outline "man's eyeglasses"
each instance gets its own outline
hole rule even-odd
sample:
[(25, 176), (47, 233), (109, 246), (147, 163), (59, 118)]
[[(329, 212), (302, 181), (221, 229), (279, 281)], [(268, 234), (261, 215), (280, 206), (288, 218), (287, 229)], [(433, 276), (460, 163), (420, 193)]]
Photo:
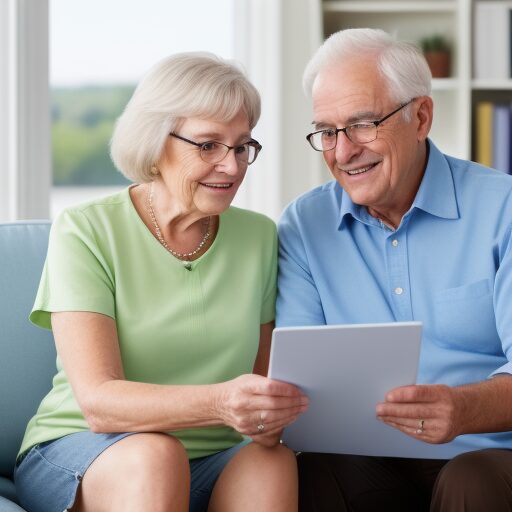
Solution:
[(337, 144), (338, 133), (343, 132), (351, 142), (358, 144), (364, 144), (374, 141), (377, 137), (378, 131), (377, 129), (379, 125), (408, 105), (415, 99), (413, 98), (379, 120), (368, 122), (360, 122), (352, 124), (343, 128), (330, 128), (317, 131), (309, 134), (306, 138), (315, 151), (329, 151), (335, 148)]
[(235, 146), (231, 146), (215, 141), (209, 141), (201, 143), (195, 142), (174, 133), (170, 133), (169, 135), (183, 141), (198, 147), (201, 159), (207, 163), (214, 164), (221, 162), (227, 155), (230, 150), (234, 150), (234, 153), (237, 160), (248, 165), (252, 164), (255, 160), (262, 147), (256, 140), (252, 139), (245, 143)]

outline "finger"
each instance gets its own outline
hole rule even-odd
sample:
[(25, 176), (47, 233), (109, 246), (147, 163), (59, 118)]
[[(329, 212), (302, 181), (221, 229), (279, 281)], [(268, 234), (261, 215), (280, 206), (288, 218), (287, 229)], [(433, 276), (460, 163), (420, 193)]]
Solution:
[(383, 416), (408, 419), (424, 419), (432, 417), (433, 414), (430, 407), (423, 404), (411, 404), (381, 403), (376, 406), (377, 416)]
[(271, 432), (281, 431), (283, 428), (292, 423), (304, 412), (304, 408), (303, 407), (295, 409), (286, 414), (278, 413), (280, 414), (270, 413), (262, 414), (258, 417), (247, 420), (240, 424), (237, 429), (241, 433), (247, 435), (265, 434)]
[(282, 429), (297, 420), (297, 419), (304, 411), (300, 409), (293, 411), (286, 415), (280, 415), (276, 417), (270, 418), (270, 417), (265, 420), (260, 423), (265, 426), (265, 430), (267, 431), (270, 429), (280, 428)]
[(246, 383), (252, 393), (256, 394), (286, 397), (290, 397), (305, 396), (303, 392), (295, 385), (281, 381), (275, 380), (260, 376), (253, 376), (258, 377)]
[(436, 442), (436, 433), (424, 428), (419, 430), (418, 426), (412, 426), (404, 425), (391, 421), (385, 421), (386, 424), (401, 431), (409, 436), (423, 441), (432, 443)]
[(388, 402), (403, 402), (407, 403), (424, 402), (431, 402), (439, 400), (439, 386), (435, 385), (410, 385), (396, 388), (386, 394), (385, 399)]
[(278, 396), (253, 395), (246, 395), (239, 405), (239, 409), (250, 411), (283, 411), (304, 406), (307, 407), (309, 403), (308, 397), (303, 396), (286, 397)]
[(266, 435), (268, 434), (260, 435), (256, 435), (251, 437), (252, 441), (256, 443), (267, 447), (271, 447), (275, 446), (280, 443), (280, 437), (279, 433), (274, 433), (271, 435)]
[(271, 424), (265, 425), (263, 430), (258, 430), (257, 428), (253, 428), (252, 432), (247, 434), (252, 438), (259, 438), (262, 436), (276, 436), (280, 437), (283, 430), (282, 426), (275, 424)]
[(262, 416), (254, 417), (241, 423), (237, 430), (242, 434), (251, 436), (259, 434), (264, 434), (278, 432), (288, 425), (294, 422), (304, 410), (302, 408), (298, 408), (285, 415), (282, 414), (271, 416), (268, 413), (265, 420)]
[(433, 424), (432, 421), (428, 421), (424, 419), (408, 419), (383, 416), (384, 417), (378, 417), (379, 420), (389, 425), (406, 429), (413, 431), (413, 430), (420, 434), (426, 430), (426, 424), (430, 425), (431, 429)]

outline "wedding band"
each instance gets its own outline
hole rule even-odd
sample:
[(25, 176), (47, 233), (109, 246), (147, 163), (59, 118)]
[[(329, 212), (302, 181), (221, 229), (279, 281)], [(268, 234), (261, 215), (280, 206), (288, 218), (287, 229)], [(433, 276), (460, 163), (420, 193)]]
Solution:
[(419, 426), (417, 430), (416, 429), (416, 434), (422, 434), (424, 430), (424, 421), (425, 420), (421, 419), (419, 421)]
[(264, 429), (265, 429), (263, 417), (263, 411), (261, 411), (260, 414), (260, 420), (258, 426), (257, 424), (257, 429), (259, 434), (263, 433)]

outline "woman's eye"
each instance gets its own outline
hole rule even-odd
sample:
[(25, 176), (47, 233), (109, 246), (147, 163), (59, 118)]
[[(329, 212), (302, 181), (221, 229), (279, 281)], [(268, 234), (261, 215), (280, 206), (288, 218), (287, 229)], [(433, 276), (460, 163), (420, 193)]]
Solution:
[(214, 150), (218, 149), (218, 144), (215, 142), (205, 142), (207, 143), (203, 143), (201, 147), (201, 150), (207, 152), (216, 151)]
[(245, 143), (244, 145), (242, 145), (235, 147), (235, 153), (238, 154), (242, 154), (247, 151), (247, 148)]

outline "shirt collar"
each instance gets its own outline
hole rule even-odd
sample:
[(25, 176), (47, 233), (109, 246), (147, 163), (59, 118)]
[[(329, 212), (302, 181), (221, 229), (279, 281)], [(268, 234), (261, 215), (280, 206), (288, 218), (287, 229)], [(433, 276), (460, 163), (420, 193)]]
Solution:
[[(445, 157), (429, 138), (429, 155), (426, 169), (421, 183), (410, 210), (417, 208), (440, 218), (453, 219), (460, 218), (451, 169)], [(371, 225), (380, 225), (379, 220), (371, 216), (365, 207), (354, 203), (346, 192), (336, 183), (339, 193), (340, 203), (339, 229), (343, 229), (346, 224), (346, 219), (350, 216), (359, 221)]]

